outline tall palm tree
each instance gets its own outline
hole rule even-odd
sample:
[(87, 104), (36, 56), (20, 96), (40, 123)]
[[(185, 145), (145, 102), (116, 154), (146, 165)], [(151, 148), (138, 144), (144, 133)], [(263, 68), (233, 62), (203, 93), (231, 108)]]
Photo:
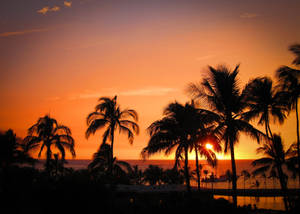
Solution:
[(29, 155), (23, 143), (21, 138), (17, 137), (13, 130), (10, 129), (5, 132), (0, 132), (0, 168), (5, 168), (10, 166), (14, 164), (20, 164), (25, 163), (34, 164), (35, 160)]
[[(161, 151), (165, 151), (165, 154), (168, 155), (176, 148), (175, 155), (175, 161), (174, 168), (178, 168), (177, 167), (179, 160), (184, 159), (184, 168), (187, 191), (190, 192), (190, 175), (188, 169), (188, 154), (192, 149), (197, 148), (197, 155), (201, 144), (200, 138), (203, 133), (202, 131), (205, 127), (205, 122), (204, 117), (209, 116), (203, 110), (195, 108), (194, 104), (187, 103), (183, 105), (176, 102), (168, 105), (164, 112), (165, 117), (163, 119), (156, 121), (149, 126), (148, 130), (150, 135), (150, 139), (147, 146), (142, 150), (142, 156), (146, 157)], [(201, 155), (212, 155), (208, 158), (213, 158), (212, 152), (208, 152), (206, 153), (202, 152)]]
[(278, 175), (282, 191), (283, 191), (284, 197), (284, 202), (286, 210), (288, 210), (289, 206), (288, 202), (289, 203), (287, 191), (287, 176), (284, 172), (282, 167), (287, 165), (286, 159), (290, 157), (291, 153), (290, 154), (290, 149), (286, 150), (284, 149), (284, 145), (280, 136), (275, 134), (274, 133), (272, 140), (270, 140), (265, 143), (260, 147), (256, 150), (258, 154), (262, 154), (265, 156), (252, 162), (253, 167), (258, 167), (253, 171), (253, 175), (269, 173), (276, 171), (277, 176)]
[[(287, 98), (289, 106), (289, 110), (295, 110), (296, 118), (296, 125), (297, 141), (298, 171), (298, 176), (299, 186), (300, 184), (300, 144), (299, 123), (298, 101), (298, 100), (300, 96), (300, 80), (299, 82), (300, 74), (300, 70), (296, 69), (286, 66), (282, 66), (276, 71), (276, 75), (280, 82), (282, 90), (286, 92), (287, 94)], [(296, 56), (295, 60), (293, 62), (294, 65), (299, 66), (300, 64), (300, 44), (296, 44), (291, 46), (290, 46), (289, 50), (293, 52)]]
[(175, 158), (175, 164), (174, 168), (176, 168), (179, 161), (182, 157), (183, 154), (185, 161), (184, 167), (187, 190), (189, 192), (191, 191), (190, 186), (190, 182), (188, 170), (188, 153), (190, 145), (189, 142), (190, 136), (190, 132), (189, 127), (193, 124), (195, 118), (189, 117), (189, 112), (186, 110), (189, 109), (188, 103), (184, 106), (176, 102), (168, 105), (168, 107), (164, 111), (165, 118), (161, 119), (154, 122), (148, 127), (148, 131), (150, 135), (150, 139), (147, 146), (142, 150), (141, 155), (145, 158), (149, 157), (149, 156), (158, 152), (165, 151), (165, 155), (169, 155), (176, 147)]
[(259, 119), (258, 124), (261, 125), (265, 125), (265, 130), (267, 137), (272, 137), (272, 132), (270, 126), (271, 119), (273, 118), (274, 121), (278, 120), (281, 125), (286, 117), (288, 110), (283, 92), (277, 90), (273, 85), (273, 83), (271, 79), (267, 77), (260, 78), (256, 78), (250, 81), (245, 87), (243, 91), (243, 95), (248, 107), (248, 111), (243, 114), (245, 119), (249, 120), (257, 118)]
[(209, 74), (208, 78), (205, 78), (201, 84), (190, 84), (188, 91), (196, 98), (202, 98), (206, 101), (218, 118), (218, 123), (215, 132), (220, 133), (221, 139), (225, 142), (224, 151), (226, 154), (228, 150), (230, 150), (232, 170), (232, 178), (233, 200), (234, 205), (237, 206), (237, 183), (236, 168), (234, 146), (239, 141), (240, 132), (254, 138), (258, 141), (265, 135), (246, 121), (242, 116), (244, 112), (246, 105), (243, 101), (243, 96), (242, 96), (238, 85), (237, 76), (239, 72), (239, 66), (236, 66), (234, 70), (232, 71), (225, 66), (219, 66), (216, 68), (209, 66)]
[[(128, 109), (122, 110), (117, 102), (117, 96), (113, 97), (115, 98), (101, 97), (99, 100), (99, 104), (95, 106), (95, 111), (91, 113), (87, 116), (87, 123), (88, 127), (86, 131), (86, 138), (89, 138), (90, 135), (95, 133), (98, 130), (104, 128), (106, 129), (103, 135), (102, 144), (107, 143), (108, 138), (110, 141), (110, 146), (111, 152), (110, 165), (109, 170), (112, 174), (113, 164), (112, 160), (114, 156), (114, 139), (115, 131), (118, 129), (120, 133), (126, 133), (131, 145), (134, 139), (134, 134), (139, 134), (139, 127), (137, 123), (138, 119), (138, 115), (136, 111), (132, 109)], [(133, 121), (129, 119), (133, 119)]]
[(26, 146), (29, 151), (32, 150), (39, 149), (38, 157), (40, 157), (43, 150), (46, 148), (46, 162), (45, 166), (48, 173), (50, 173), (51, 168), (52, 152), (52, 147), (57, 148), (61, 155), (61, 159), (65, 161), (65, 149), (71, 152), (72, 158), (76, 156), (74, 148), (75, 144), (74, 145), (74, 140), (71, 135), (71, 130), (66, 126), (59, 124), (55, 119), (50, 117), (49, 115), (45, 115), (45, 116), (38, 119), (37, 123), (32, 126), (28, 130), (28, 136), (24, 140)]

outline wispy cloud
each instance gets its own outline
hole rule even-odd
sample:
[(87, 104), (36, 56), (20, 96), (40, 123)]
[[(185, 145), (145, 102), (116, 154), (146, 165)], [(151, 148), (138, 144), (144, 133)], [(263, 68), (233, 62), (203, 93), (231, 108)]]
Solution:
[(64, 1), (64, 6), (69, 7), (73, 6), (72, 5), (72, 2), (70, 1)]
[(44, 28), (40, 28), (42, 29), (34, 29), (19, 31), (10, 32), (6, 32), (0, 33), (0, 37), (7, 37), (14, 36), (18, 36), (22, 35), (27, 34), (35, 33), (48, 31), (48, 29)]
[(240, 13), (240, 18), (242, 18), (249, 19), (258, 17), (259, 15), (255, 13), (250, 13), (246, 12), (241, 14)]
[(37, 10), (37, 14), (38, 13), (45, 15), (49, 12), (56, 12), (60, 10), (61, 8), (59, 6), (55, 6), (51, 7), (46, 6), (46, 7), (41, 8), (43, 9)]
[(178, 91), (179, 90), (175, 88), (161, 87), (148, 87), (150, 88), (145, 88), (130, 90), (120, 91), (111, 89), (107, 90), (105, 90), (102, 92), (98, 92), (87, 90), (85, 92), (77, 94), (74, 94), (70, 96), (69, 97), (70, 100), (84, 99), (97, 98), (104, 96), (112, 96), (116, 94), (118, 95), (125, 96), (161, 96), (174, 92)]

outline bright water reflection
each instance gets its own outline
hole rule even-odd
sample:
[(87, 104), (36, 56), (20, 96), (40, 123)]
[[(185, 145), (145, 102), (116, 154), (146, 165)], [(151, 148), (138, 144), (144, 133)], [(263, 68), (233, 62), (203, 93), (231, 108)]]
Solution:
[[(283, 210), (284, 210), (284, 206), (283, 197), (256, 197), (242, 196), (238, 196), (237, 199), (238, 206), (244, 206), (251, 205), (253, 209), (256, 205), (256, 208), (261, 209)], [(214, 197), (215, 199), (222, 198), (223, 198), (231, 202), (232, 202), (232, 198), (231, 196), (227, 196), (215, 195)]]

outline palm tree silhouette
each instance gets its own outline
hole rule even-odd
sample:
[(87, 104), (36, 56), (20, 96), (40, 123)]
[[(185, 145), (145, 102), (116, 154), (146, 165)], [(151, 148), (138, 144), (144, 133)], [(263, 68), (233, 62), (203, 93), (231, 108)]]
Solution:
[(25, 146), (23, 143), (21, 138), (17, 137), (13, 130), (10, 129), (5, 132), (0, 132), (0, 168), (5, 168), (10, 166), (14, 164), (19, 164), (26, 163), (33, 164), (37, 161), (30, 156), (26, 150)]
[(243, 91), (243, 95), (247, 104), (249, 110), (243, 114), (245, 119), (249, 120), (257, 118), (259, 119), (258, 124), (261, 125), (265, 125), (266, 136), (272, 138), (272, 132), (270, 127), (270, 123), (272, 116), (274, 121), (277, 120), (282, 124), (285, 118), (288, 111), (286, 104), (285, 97), (281, 91), (276, 90), (271, 79), (267, 77), (263, 77), (261, 78), (256, 78), (252, 80), (248, 83)]
[[(188, 153), (196, 148), (198, 155), (199, 150), (203, 144), (202, 140), (204, 139), (203, 134), (205, 132), (202, 132), (205, 127), (205, 122), (204, 117), (208, 116), (206, 112), (200, 109), (195, 108), (193, 101), (191, 104), (187, 103), (183, 105), (176, 102), (168, 105), (164, 112), (165, 117), (163, 119), (156, 121), (149, 126), (148, 130), (150, 135), (150, 139), (148, 143), (148, 146), (143, 149), (142, 154), (143, 157), (146, 157), (161, 151), (165, 151), (165, 154), (168, 155), (176, 148), (175, 157), (175, 161), (174, 168), (177, 168), (180, 160), (184, 158), (184, 168), (187, 190), (189, 192), (191, 191), (190, 186), (190, 175), (188, 169)], [(202, 155), (212, 160), (215, 157), (213, 151), (207, 152), (202, 151), (201, 155)]]
[[(213, 168), (217, 166), (217, 158), (215, 152), (219, 152), (221, 151), (221, 147), (219, 141), (219, 140), (213, 133), (210, 129), (205, 130), (201, 129), (203, 130), (199, 131), (199, 135), (193, 146), (194, 146), (195, 154), (196, 167), (197, 185), (198, 190), (200, 190), (200, 173), (201, 167), (199, 166), (198, 159), (198, 152), (200, 156), (200, 157), (204, 157), (207, 161), (209, 165), (213, 167)], [(207, 144), (209, 141), (209, 144), (213, 146), (213, 148), (209, 150), (206, 146), (206, 142)]]
[(47, 115), (46, 116), (39, 118), (36, 124), (35, 124), (28, 129), (28, 136), (25, 137), (24, 141), (28, 150), (31, 151), (39, 148), (38, 158), (40, 156), (45, 147), (46, 149), (46, 165), (45, 163), (46, 171), (50, 174), (51, 169), (52, 151), (53, 146), (57, 148), (61, 155), (61, 159), (65, 161), (65, 149), (71, 152), (72, 158), (76, 156), (74, 148), (75, 144), (74, 145), (74, 140), (71, 135), (71, 130), (66, 126), (60, 124), (53, 118)]
[(227, 171), (226, 169), (225, 175), (228, 182), (228, 189), (230, 189), (230, 184), (232, 181), (232, 176), (233, 178), (232, 172), (228, 169)]
[[(186, 105), (190, 114), (190, 118), (194, 117), (195, 121), (190, 128), (191, 134), (190, 133), (191, 139), (191, 144), (190, 151), (195, 150), (196, 177), (197, 175), (197, 187), (200, 191), (200, 174), (199, 157), (197, 156), (203, 157), (207, 160), (208, 164), (214, 167), (217, 165), (217, 158), (215, 152), (220, 152), (221, 150), (220, 141), (213, 131), (214, 126), (213, 123), (216, 120), (215, 115), (210, 113), (210, 112), (203, 109), (196, 108), (194, 101), (193, 99), (190, 104)], [(208, 142), (212, 147), (212, 149), (208, 149), (206, 146)]]
[(289, 201), (287, 191), (287, 176), (283, 171), (283, 166), (287, 164), (286, 159), (291, 156), (290, 149), (289, 149), (285, 151), (284, 146), (284, 145), (280, 136), (275, 134), (274, 133), (272, 140), (267, 141), (266, 143), (257, 149), (257, 153), (259, 154), (263, 154), (265, 156), (252, 162), (253, 167), (259, 167), (253, 171), (253, 175), (262, 174), (260, 175), (267, 173), (265, 172), (269, 172), (276, 171), (279, 178), (280, 183), (282, 191), (284, 195), (284, 202), (286, 210), (288, 210), (289, 206)]
[[(282, 90), (286, 92), (287, 94), (287, 98), (290, 110), (295, 110), (296, 116), (296, 125), (297, 141), (298, 171), (298, 175), (299, 187), (300, 185), (300, 144), (299, 123), (298, 102), (298, 100), (300, 96), (300, 84), (299, 80), (300, 76), (300, 70), (296, 69), (286, 66), (282, 66), (276, 71), (276, 75), (280, 81)], [(300, 44), (296, 44), (291, 46), (290, 46), (289, 50), (293, 52), (296, 56), (296, 57), (293, 62), (294, 65), (299, 66), (300, 64)]]
[(100, 146), (99, 150), (95, 153), (94, 153), (92, 162), (88, 165), (88, 168), (94, 173), (92, 174), (98, 173), (96, 174), (102, 173), (106, 174), (107, 173), (111, 163), (113, 164), (112, 173), (116, 178), (123, 176), (125, 176), (132, 173), (132, 169), (129, 163), (122, 161), (118, 160), (115, 156), (111, 161), (111, 150), (110, 145), (109, 145), (105, 143)]
[(243, 177), (244, 187), (244, 192), (245, 190), (245, 186), (246, 180), (250, 179), (251, 175), (250, 174), (247, 170), (242, 170), (241, 175)]
[(237, 191), (236, 193), (237, 186), (236, 165), (235, 160), (234, 145), (238, 142), (239, 136), (241, 132), (249, 136), (254, 138), (258, 141), (265, 135), (255, 128), (242, 117), (247, 104), (243, 102), (243, 97), (238, 86), (237, 75), (239, 71), (239, 66), (236, 66), (234, 70), (230, 71), (227, 67), (222, 65), (215, 68), (209, 66), (209, 77), (204, 79), (201, 85), (194, 84), (190, 84), (188, 91), (196, 98), (202, 98), (209, 104), (218, 119), (218, 124), (215, 130), (216, 133), (220, 134), (221, 138), (225, 143), (224, 150), (226, 154), (229, 148), (231, 156), (232, 174), (233, 174), (232, 178), (233, 200), (234, 206), (237, 206)]
[[(109, 138), (110, 142), (111, 156), (109, 160), (110, 162), (109, 172), (112, 173), (113, 167), (113, 159), (114, 155), (113, 151), (114, 147), (114, 138), (115, 130), (119, 129), (119, 132), (127, 134), (130, 144), (132, 144), (134, 139), (134, 133), (139, 135), (139, 127), (137, 123), (138, 119), (138, 115), (136, 111), (131, 109), (126, 109), (122, 111), (117, 101), (117, 96), (113, 97), (115, 98), (101, 97), (99, 100), (99, 104), (95, 106), (95, 111), (91, 113), (87, 116), (87, 123), (88, 127), (86, 131), (86, 138), (89, 138), (90, 135), (95, 133), (98, 129), (106, 128), (105, 133), (104, 131), (103, 137), (102, 144), (105, 144)], [(126, 118), (131, 118), (135, 121), (130, 120)]]
[(144, 181), (149, 182), (150, 185), (154, 185), (159, 184), (159, 186), (162, 182), (163, 178), (163, 169), (160, 167), (156, 165), (149, 165), (148, 168), (146, 168), (143, 174), (144, 178)]
[(143, 171), (140, 169), (139, 169), (138, 165), (134, 165), (132, 168), (130, 175), (130, 179), (132, 183), (136, 185), (140, 185), (143, 184)]

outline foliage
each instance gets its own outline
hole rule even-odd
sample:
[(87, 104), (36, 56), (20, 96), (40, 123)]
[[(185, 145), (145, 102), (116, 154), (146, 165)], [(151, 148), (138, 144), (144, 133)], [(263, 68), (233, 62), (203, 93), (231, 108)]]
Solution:
[(71, 135), (71, 130), (66, 126), (60, 124), (53, 118), (48, 115), (39, 118), (36, 124), (35, 124), (28, 129), (28, 136), (24, 138), (24, 143), (26, 146), (26, 150), (30, 151), (39, 149), (38, 157), (40, 157), (45, 147), (46, 151), (46, 163), (45, 167), (47, 172), (50, 173), (51, 169), (51, 164), (52, 156), (52, 148), (54, 147), (58, 150), (61, 155), (61, 159), (65, 161), (65, 150), (67, 149), (71, 154), (74, 158), (76, 156), (74, 146), (75, 148), (75, 143), (73, 138)]

